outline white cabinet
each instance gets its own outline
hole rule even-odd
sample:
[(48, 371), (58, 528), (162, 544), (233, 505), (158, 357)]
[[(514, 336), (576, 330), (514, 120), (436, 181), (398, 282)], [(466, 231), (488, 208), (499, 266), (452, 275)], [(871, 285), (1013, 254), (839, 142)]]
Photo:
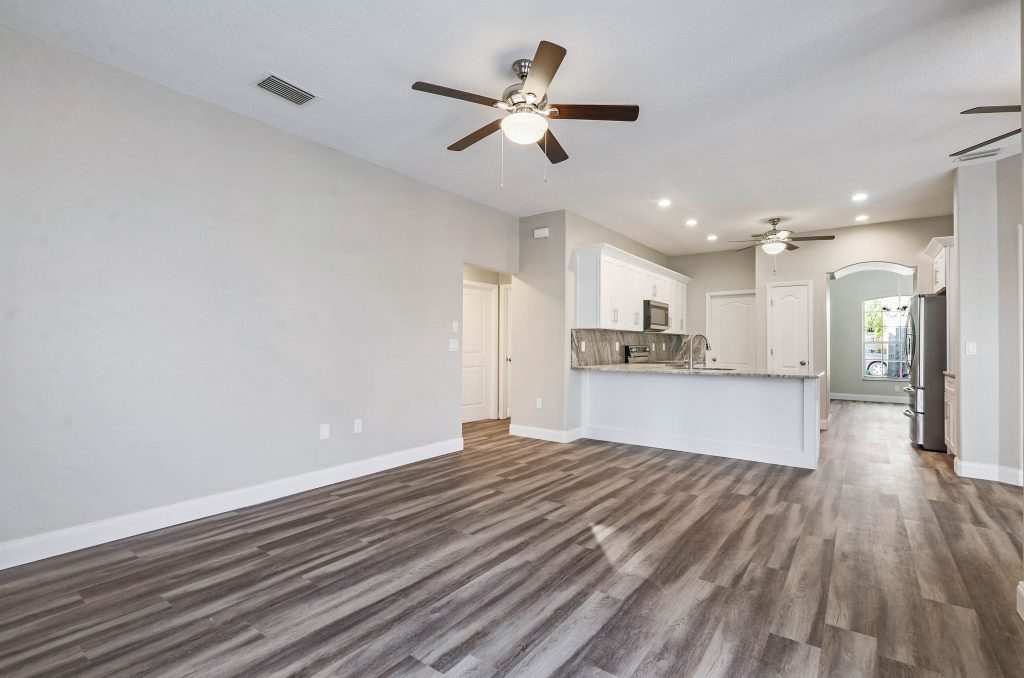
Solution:
[(949, 236), (933, 238), (924, 251), (925, 256), (931, 263), (931, 271), (925, 274), (925, 281), (931, 280), (930, 292), (935, 294), (946, 293), (948, 286), (952, 284), (951, 276), (953, 255), (952, 248), (955, 237)]
[(947, 268), (946, 262), (947, 254), (947, 248), (943, 247), (933, 261), (933, 278), (934, 284), (933, 291), (936, 293), (944, 292), (946, 288)]
[(624, 329), (629, 315), (629, 310), (628, 306), (629, 296), (626, 292), (628, 285), (629, 276), (628, 265), (624, 262), (602, 255), (600, 262), (600, 327), (616, 329)]
[(579, 246), (574, 251), (574, 263), (576, 271), (576, 318), (575, 327), (612, 329), (627, 331), (643, 331), (643, 301), (649, 299), (668, 304), (672, 334), (685, 331), (685, 308), (686, 284), (690, 279), (686, 276), (606, 244)]

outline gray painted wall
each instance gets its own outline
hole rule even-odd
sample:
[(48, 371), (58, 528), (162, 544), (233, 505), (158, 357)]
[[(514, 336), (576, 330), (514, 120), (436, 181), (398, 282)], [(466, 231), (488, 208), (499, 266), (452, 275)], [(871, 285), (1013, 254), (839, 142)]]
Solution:
[(1021, 468), (1021, 372), (1020, 353), (1022, 340), (1020, 323), (1018, 243), (1019, 237), (1018, 227), (1022, 222), (1022, 179), (1021, 154), (997, 161), (997, 185), (999, 298), (999, 387), (1000, 465), (1012, 468)]
[[(499, 270), (516, 269), (515, 219), (507, 215), (1, 27), (0, 86), (19, 95), (0, 97), (0, 346), (0, 541), (164, 505), (460, 436), (460, 353), (448, 351), (452, 320), (461, 319), (462, 262), (468, 261)], [(355, 359), (369, 337), (380, 360)], [(332, 423), (332, 439), (318, 441), (318, 425)], [(364, 433), (352, 434), (352, 419), (363, 418)]]
[(868, 299), (897, 295), (899, 289), (906, 298), (915, 293), (913, 275), (901, 276), (895, 273), (883, 271), (864, 271), (845, 276), (829, 283), (830, 347), (830, 393), (858, 395), (868, 398), (882, 396), (888, 398), (904, 396), (901, 389), (908, 382), (868, 380), (863, 379), (864, 358), (863, 327), (863, 302)]
[[(958, 167), (956, 186), (956, 236), (957, 242), (960, 340), (957, 350), (959, 357), (957, 384), (960, 411), (958, 419), (959, 441), (957, 454), (962, 461), (982, 464), (997, 465), (1001, 456), (999, 450), (999, 303), (997, 162), (986, 162)], [(965, 347), (968, 342), (977, 343), (977, 354), (968, 356)]]
[(724, 291), (751, 290), (755, 288), (755, 256), (754, 249), (741, 252), (721, 252), (671, 257), (669, 267), (693, 279), (687, 286), (687, 334), (706, 334), (707, 293)]

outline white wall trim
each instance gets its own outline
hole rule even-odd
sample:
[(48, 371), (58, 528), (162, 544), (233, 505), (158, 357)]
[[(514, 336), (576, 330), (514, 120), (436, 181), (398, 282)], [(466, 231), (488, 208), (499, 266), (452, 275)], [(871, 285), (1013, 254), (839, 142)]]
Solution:
[(310, 472), (194, 499), (0, 543), (0, 570), (85, 548), (261, 503), (462, 450), (464, 440), (460, 437), (346, 463)]
[(829, 393), (830, 399), (840, 400), (870, 402), (887, 403), (907, 404), (909, 400), (907, 395), (866, 395), (860, 394), (838, 393)]
[(1024, 471), (1010, 467), (997, 465), (962, 461), (959, 457), (954, 460), (954, 472), (960, 476), (975, 479), (995, 481), (1018, 486), (1024, 486)]
[(583, 428), (578, 428), (566, 430), (549, 429), (515, 424), (511, 424), (509, 428), (510, 435), (559, 443), (569, 443), (583, 437)]

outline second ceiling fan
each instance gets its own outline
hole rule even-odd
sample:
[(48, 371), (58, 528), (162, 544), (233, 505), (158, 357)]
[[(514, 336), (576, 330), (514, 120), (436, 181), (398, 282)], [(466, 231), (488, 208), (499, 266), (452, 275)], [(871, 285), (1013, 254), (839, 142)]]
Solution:
[(834, 240), (834, 235), (795, 237), (791, 230), (780, 230), (776, 227), (781, 223), (782, 218), (772, 218), (767, 221), (772, 228), (765, 233), (751, 235), (757, 240), (750, 240), (728, 241), (736, 243), (753, 243), (734, 252), (744, 251), (751, 248), (760, 246), (766, 254), (777, 254), (785, 250), (793, 251), (800, 248), (793, 242), (798, 241), (811, 241)]
[(493, 98), (420, 81), (413, 84), (412, 89), (493, 107), (506, 111), (507, 115), (492, 122), (450, 145), (447, 150), (462, 151), (500, 129), (510, 141), (520, 144), (538, 144), (552, 164), (568, 160), (568, 156), (549, 128), (548, 119), (571, 119), (621, 121), (634, 121), (638, 119), (639, 107), (634, 105), (597, 105), (549, 104), (547, 92), (553, 78), (566, 54), (565, 48), (550, 42), (541, 41), (533, 59), (519, 59), (512, 64), (512, 69), (521, 81), (505, 89), (500, 99)]

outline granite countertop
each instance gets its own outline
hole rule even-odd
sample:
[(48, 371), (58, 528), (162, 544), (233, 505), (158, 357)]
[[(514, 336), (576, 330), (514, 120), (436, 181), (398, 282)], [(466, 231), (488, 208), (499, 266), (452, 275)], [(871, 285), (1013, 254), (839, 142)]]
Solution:
[(612, 364), (595, 365), (574, 367), (572, 369), (608, 372), (649, 373), (691, 376), (720, 376), (784, 378), (797, 379), (815, 379), (824, 376), (824, 371), (813, 371), (790, 373), (784, 373), (763, 369), (724, 370), (720, 369), (705, 369), (697, 368), (691, 371), (687, 368), (671, 364), (643, 363), (635, 364), (616, 363)]

